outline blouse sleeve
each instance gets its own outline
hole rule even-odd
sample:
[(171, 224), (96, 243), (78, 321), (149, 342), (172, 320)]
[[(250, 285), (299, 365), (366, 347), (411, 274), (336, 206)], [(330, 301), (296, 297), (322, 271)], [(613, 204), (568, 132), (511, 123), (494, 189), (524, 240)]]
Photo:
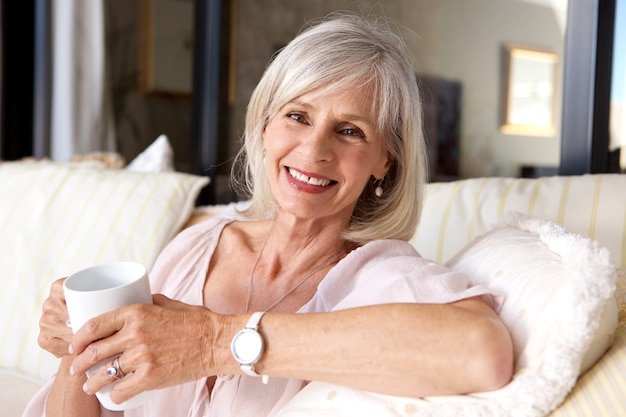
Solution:
[(152, 293), (159, 293), (189, 304), (196, 305), (202, 301), (201, 294), (209, 263), (223, 229), (231, 220), (216, 218), (193, 226), (180, 232), (164, 249), (158, 257), (150, 273), (150, 283)]

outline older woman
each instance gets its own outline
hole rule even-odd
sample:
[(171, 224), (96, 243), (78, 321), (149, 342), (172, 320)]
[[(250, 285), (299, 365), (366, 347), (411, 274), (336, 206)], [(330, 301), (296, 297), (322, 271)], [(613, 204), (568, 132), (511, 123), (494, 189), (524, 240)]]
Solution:
[[(383, 24), (344, 14), (333, 16), (301, 33), (273, 59), (252, 96), (246, 121), (245, 146), (240, 155), (240, 183), (249, 194), (251, 204), (239, 217), (208, 220), (182, 232), (162, 253), (150, 274), (155, 305), (129, 306), (91, 320), (74, 337), (61, 323), (67, 318), (60, 281), (54, 284), (42, 316), (40, 344), (63, 359), (58, 374), (32, 402), (26, 416), (102, 416), (116, 414), (102, 408), (92, 394), (115, 380), (103, 370), (86, 380), (83, 373), (97, 362), (114, 355), (118, 360), (110, 364), (129, 376), (114, 387), (111, 396), (118, 403), (145, 390), (158, 390), (143, 407), (123, 412), (127, 416), (261, 416), (273, 414), (311, 380), (327, 381), (387, 394), (419, 396), (492, 390), (508, 382), (512, 371), (512, 349), (509, 335), (497, 316), (494, 299), (481, 288), (473, 286), (466, 277), (420, 257), (407, 242), (418, 224), (426, 165), (419, 96), (414, 70), (401, 40)], [(245, 326), (253, 341), (240, 337)]]

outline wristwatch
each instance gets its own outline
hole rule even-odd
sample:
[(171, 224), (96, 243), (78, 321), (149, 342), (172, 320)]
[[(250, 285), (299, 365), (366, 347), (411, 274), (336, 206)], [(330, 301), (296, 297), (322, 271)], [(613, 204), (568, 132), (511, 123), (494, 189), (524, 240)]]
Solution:
[(266, 312), (254, 312), (251, 316), (244, 328), (235, 334), (231, 342), (231, 351), (235, 359), (240, 365), (242, 372), (249, 376), (262, 377), (262, 383), (267, 384), (269, 377), (266, 375), (260, 375), (255, 371), (254, 366), (260, 359), (264, 351), (264, 340), (262, 336), (257, 330), (261, 319)]

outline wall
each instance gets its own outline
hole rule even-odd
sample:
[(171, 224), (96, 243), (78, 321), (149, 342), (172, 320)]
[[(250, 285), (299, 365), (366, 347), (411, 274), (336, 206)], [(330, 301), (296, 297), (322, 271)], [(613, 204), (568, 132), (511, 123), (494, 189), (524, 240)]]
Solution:
[[(556, 132), (550, 137), (507, 135), (499, 132), (502, 84), (502, 45), (509, 43), (550, 50), (559, 56), (563, 55), (566, 2), (562, 1), (560, 5), (541, 4), (537, 2), (490, 0), (441, 0), (439, 32), (440, 49), (437, 54), (437, 74), (459, 80), (463, 83), (463, 115), (461, 131), (461, 176), (474, 177), (487, 175), (504, 176), (518, 176), (520, 166), (525, 164), (558, 167), (560, 155), (560, 118), (556, 119)], [(557, 66), (555, 114), (560, 115), (561, 104), (562, 64), (562, 59)]]

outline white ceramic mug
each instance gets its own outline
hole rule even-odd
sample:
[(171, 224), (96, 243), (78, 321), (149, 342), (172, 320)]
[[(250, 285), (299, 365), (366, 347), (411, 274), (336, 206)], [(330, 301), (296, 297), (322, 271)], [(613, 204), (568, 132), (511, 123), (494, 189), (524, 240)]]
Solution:
[[(142, 264), (134, 262), (112, 262), (87, 268), (74, 273), (65, 280), (63, 286), (69, 318), (73, 333), (77, 332), (89, 319), (130, 304), (152, 304), (152, 299), (147, 271)], [(110, 392), (117, 380), (103, 388), (96, 394), (101, 404), (109, 410), (118, 411), (139, 407), (147, 398), (150, 392), (145, 392), (126, 401), (121, 404), (115, 404), (110, 398)], [(115, 358), (108, 358), (93, 367), (87, 374), (89, 376)]]

